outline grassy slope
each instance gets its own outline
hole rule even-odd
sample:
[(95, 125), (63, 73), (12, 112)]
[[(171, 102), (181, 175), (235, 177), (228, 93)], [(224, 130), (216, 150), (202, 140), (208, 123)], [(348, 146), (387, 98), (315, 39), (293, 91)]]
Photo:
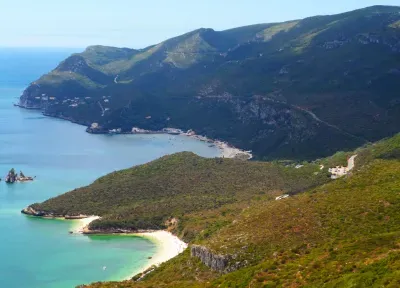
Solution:
[(255, 199), (237, 214), (229, 218), (229, 223), (207, 237), (199, 238), (194, 242), (204, 245), (220, 254), (236, 254), (236, 262), (245, 259), (248, 263), (247, 267), (232, 273), (222, 275), (209, 270), (186, 252), (174, 259), (162, 265), (140, 282), (117, 282), (93, 284), (89, 287), (323, 287), (399, 287), (400, 275), (397, 271), (400, 267), (400, 192), (400, 135), (392, 138), (359, 150), (360, 161), (364, 161), (351, 176), (328, 183), (309, 191), (281, 201), (275, 201), (266, 196)]
[[(39, 204), (31, 205), (34, 209), (60, 215), (77, 215), (82, 214), (103, 216), (101, 220), (93, 222), (90, 227), (94, 229), (156, 229), (165, 228), (165, 221), (173, 217), (181, 221), (175, 231), (189, 241), (197, 236), (207, 225), (207, 220), (203, 221), (202, 213), (209, 213), (211, 219), (213, 215), (226, 214), (231, 214), (225, 211), (241, 211), (243, 204), (255, 198), (278, 193), (295, 193), (328, 181), (327, 173), (313, 173), (320, 171), (317, 165), (309, 164), (301, 170), (272, 163), (252, 162), (245, 162), (228, 159), (205, 159), (188, 152), (184, 152), (164, 157), (147, 164), (112, 173), (99, 179), (89, 186), (72, 191)], [(226, 221), (223, 216), (216, 225), (224, 225)]]

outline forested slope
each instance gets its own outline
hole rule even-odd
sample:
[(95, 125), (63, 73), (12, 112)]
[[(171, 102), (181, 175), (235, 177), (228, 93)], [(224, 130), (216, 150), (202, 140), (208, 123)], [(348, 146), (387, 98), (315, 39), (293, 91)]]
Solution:
[(199, 29), (140, 50), (97, 46), (92, 46), (62, 62), (59, 66), (30, 85), (21, 97), (20, 106), (41, 109), (48, 115), (67, 119), (90, 126), (94, 121), (100, 127), (90, 132), (105, 133), (112, 129), (121, 128), (124, 133), (135, 127), (153, 130), (169, 127), (192, 129), (201, 134), (231, 142), (235, 146), (253, 151), (257, 159), (310, 159), (331, 155), (338, 150), (350, 150), (370, 141), (375, 141), (398, 132), (397, 124), (400, 120), (399, 77), (400, 50), (399, 7), (376, 6), (336, 15), (319, 16), (279, 23), (262, 24), (221, 31)]

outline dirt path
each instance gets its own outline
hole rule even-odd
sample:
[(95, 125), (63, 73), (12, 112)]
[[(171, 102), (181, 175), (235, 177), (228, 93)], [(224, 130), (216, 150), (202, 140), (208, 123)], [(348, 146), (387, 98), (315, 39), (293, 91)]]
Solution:
[(337, 126), (329, 123), (321, 119), (316, 115), (312, 112), (306, 109), (284, 102), (280, 101), (267, 97), (266, 100), (275, 103), (286, 105), (292, 108), (306, 113), (311, 116), (314, 120), (325, 125), (338, 131), (348, 136), (362, 141), (366, 143), (370, 143), (369, 142), (368, 140), (358, 136), (352, 134), (343, 130)]
[(357, 156), (358, 155), (355, 155), (351, 156), (348, 160), (348, 167), (347, 165), (348, 171), (352, 170), (355, 166), (355, 159)]

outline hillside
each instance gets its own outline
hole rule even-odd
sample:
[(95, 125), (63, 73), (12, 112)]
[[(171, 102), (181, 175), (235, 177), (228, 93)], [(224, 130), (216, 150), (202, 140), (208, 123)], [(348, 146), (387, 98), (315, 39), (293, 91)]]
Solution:
[[(286, 199), (277, 201), (269, 195), (260, 195), (237, 210), (231, 209), (217, 209), (218, 213), (211, 211), (195, 212), (185, 216), (208, 222), (208, 229), (204, 229), (196, 239), (192, 240), (190, 248), (184, 253), (162, 265), (139, 282), (134, 281), (99, 283), (81, 287), (127, 287), (316, 287), (398, 287), (400, 280), (398, 272), (400, 261), (399, 237), (400, 233), (400, 199), (399, 195), (400, 179), (400, 134), (395, 137), (358, 150), (361, 161), (352, 175), (333, 181)], [(213, 263), (218, 263), (218, 269), (210, 269)], [(201, 257), (208, 254), (208, 258)]]
[[(208, 211), (213, 214), (223, 210), (232, 211), (239, 211), (250, 201), (255, 198), (285, 193), (293, 194), (329, 181), (326, 171), (320, 172), (318, 164), (309, 164), (301, 169), (296, 169), (292, 166), (288, 167), (275, 163), (251, 162), (245, 162), (238, 160), (216, 158), (212, 159), (202, 158), (192, 153), (184, 152), (163, 157), (147, 164), (112, 173), (97, 180), (89, 186), (77, 189), (39, 204), (34, 204), (30, 206), (41, 215), (63, 216), (86, 215), (100, 215), (102, 219), (91, 223), (90, 228), (94, 232), (98, 230), (105, 232), (119, 232), (123, 230), (134, 231), (142, 229), (162, 229), (169, 228), (186, 240), (191, 240), (198, 236), (199, 232), (208, 227), (208, 223), (193, 215), (192, 213)], [(177, 227), (168, 226), (173, 218), (179, 223)], [(223, 225), (224, 221), (217, 225)]]
[(100, 128), (90, 132), (99, 133), (118, 128), (127, 133), (134, 127), (155, 130), (167, 127), (194, 129), (197, 133), (227, 141), (243, 149), (252, 150), (257, 159), (312, 159), (330, 155), (340, 150), (349, 150), (397, 133), (400, 119), (399, 81), (400, 47), (400, 7), (375, 6), (338, 15), (320, 16), (280, 23), (261, 24), (220, 31), (202, 28), (140, 50), (97, 46), (88, 47), (83, 53), (73, 55), (48, 74), (31, 84), (21, 96), (20, 105), (24, 107), (42, 109), (46, 115), (68, 119), (89, 126), (94, 122), (100, 124)]

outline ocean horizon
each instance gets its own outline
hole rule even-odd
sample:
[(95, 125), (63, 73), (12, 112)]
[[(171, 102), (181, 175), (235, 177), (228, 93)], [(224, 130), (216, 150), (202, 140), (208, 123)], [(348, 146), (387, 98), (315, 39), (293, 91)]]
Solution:
[(217, 157), (220, 153), (219, 149), (192, 138), (182, 136), (160, 135), (94, 135), (86, 133), (84, 127), (62, 120), (43, 116), (40, 112), (21, 109), (13, 106), (25, 87), (42, 75), (56, 67), (58, 63), (71, 54), (81, 50), (65, 49), (20, 49), (0, 48), (0, 60), (2, 64), (0, 68), (0, 179), (4, 177), (11, 168), (28, 176), (36, 176), (35, 182), (8, 184), (0, 181), (0, 228), (2, 232), (0, 236), (0, 254), (5, 261), (0, 261), (0, 281), (2, 286), (12, 288), (30, 287), (34, 288), (69, 287), (93, 282), (111, 280), (122, 280), (147, 264), (149, 258), (157, 252), (157, 245), (148, 239), (134, 236), (123, 237), (115, 236), (87, 236), (68, 233), (77, 222), (72, 221), (34, 218), (21, 214), (20, 210), (33, 203), (40, 202), (76, 188), (87, 185), (99, 177), (113, 171), (148, 162), (165, 155), (183, 151), (191, 151), (203, 157)]

